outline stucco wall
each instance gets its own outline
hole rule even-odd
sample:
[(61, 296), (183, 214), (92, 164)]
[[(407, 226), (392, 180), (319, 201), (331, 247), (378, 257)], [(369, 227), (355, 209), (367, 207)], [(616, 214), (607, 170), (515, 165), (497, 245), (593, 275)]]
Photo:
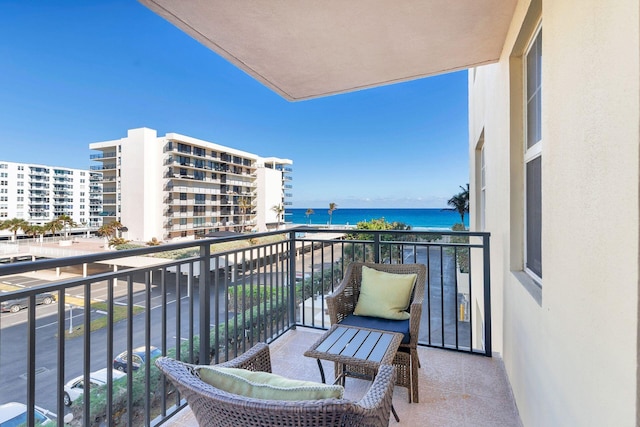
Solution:
[[(636, 425), (637, 373), (639, 193), (640, 93), (639, 6), (637, 0), (602, 1), (594, 0), (557, 0), (539, 2), (520, 1), (499, 63), (470, 72), (470, 156), (476, 157), (476, 145), (483, 131), (487, 174), (486, 230), (492, 233), (492, 273), (494, 317), (494, 349), (502, 353), (524, 426), (603, 425)], [(540, 16), (543, 30), (542, 92), (543, 278), (541, 294), (537, 297), (528, 291), (517, 271), (522, 269), (522, 180), (520, 104), (521, 95), (515, 92), (521, 77), (517, 72), (519, 43)], [(471, 161), (472, 219), (478, 206), (475, 161)]]

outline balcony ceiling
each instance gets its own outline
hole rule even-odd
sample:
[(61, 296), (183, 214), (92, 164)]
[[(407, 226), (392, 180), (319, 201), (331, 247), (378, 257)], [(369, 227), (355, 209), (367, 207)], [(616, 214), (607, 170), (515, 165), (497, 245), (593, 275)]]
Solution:
[(497, 61), (515, 8), (516, 0), (303, 0), (139, 0), (145, 5), (288, 100), (300, 100), (336, 94), (439, 74)]

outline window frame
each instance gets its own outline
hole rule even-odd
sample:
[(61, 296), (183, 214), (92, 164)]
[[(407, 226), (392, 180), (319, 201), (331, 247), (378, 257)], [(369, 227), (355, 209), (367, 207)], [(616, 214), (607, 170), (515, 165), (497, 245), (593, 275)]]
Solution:
[[(539, 273), (529, 268), (530, 263), (529, 256), (529, 222), (530, 224), (528, 199), (530, 188), (531, 188), (527, 174), (529, 164), (538, 159), (542, 162), (543, 142), (541, 131), (538, 140), (529, 147), (529, 101), (535, 96), (542, 97), (542, 87), (543, 89), (541, 64), (539, 69), (539, 75), (537, 74), (538, 68), (536, 68), (536, 78), (539, 79), (539, 84), (530, 98), (527, 90), (530, 78), (528, 69), (529, 55), (533, 48), (537, 46), (538, 40), (541, 45), (542, 41), (542, 23), (539, 22), (528, 43), (523, 55), (523, 128), (524, 132), (523, 145), (523, 157), (524, 165), (523, 169), (524, 193), (523, 250), (523, 271), (532, 278), (538, 285), (542, 285), (542, 219), (540, 216), (540, 223), (538, 227), (540, 230), (540, 269)], [(540, 113), (537, 118), (536, 124), (542, 129), (542, 114)], [(542, 62), (542, 51), (536, 58), (540, 63)], [(540, 211), (542, 208), (542, 193), (540, 196)], [(540, 173), (540, 188), (542, 184), (542, 171)], [(539, 167), (542, 169), (542, 163)], [(542, 101), (540, 98), (540, 105)]]

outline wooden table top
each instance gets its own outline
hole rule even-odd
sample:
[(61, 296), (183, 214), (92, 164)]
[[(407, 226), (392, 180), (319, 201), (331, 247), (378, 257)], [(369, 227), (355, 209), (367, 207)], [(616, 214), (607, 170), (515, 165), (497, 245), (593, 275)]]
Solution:
[(332, 326), (311, 348), (304, 353), (305, 356), (347, 364), (362, 365), (376, 370), (380, 364), (392, 364), (393, 359), (402, 340), (402, 334), (385, 331), (367, 329), (337, 324)]

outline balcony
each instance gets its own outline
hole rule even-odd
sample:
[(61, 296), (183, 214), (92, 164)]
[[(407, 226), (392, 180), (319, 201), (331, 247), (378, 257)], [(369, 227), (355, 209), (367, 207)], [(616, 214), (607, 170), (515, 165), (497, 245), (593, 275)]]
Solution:
[(116, 153), (115, 151), (113, 152), (106, 152), (98, 154), (91, 154), (90, 156), (90, 160), (96, 160), (98, 161), (103, 159), (114, 158), (116, 157)]
[[(398, 387), (394, 390), (393, 402), (400, 419), (400, 424), (391, 419), (390, 426), (443, 426), (447, 425), (500, 426), (521, 426), (501, 359), (478, 357), (452, 353), (445, 350), (421, 348), (418, 353), (425, 366), (420, 370), (420, 403), (414, 404), (407, 403), (406, 389)], [(286, 377), (319, 382), (318, 368), (315, 360), (304, 357), (291, 358), (292, 354), (301, 354), (319, 338), (321, 331), (304, 328), (289, 331), (270, 345), (273, 372)], [(369, 382), (355, 379), (349, 379), (345, 389), (345, 398), (359, 400), (366, 392)], [(163, 425), (170, 427), (198, 425), (188, 406)], [(334, 367), (325, 362), (324, 369), (326, 373), (332, 373)]]
[[(339, 284), (345, 267), (353, 260), (393, 263), (423, 262), (429, 270), (419, 341), (421, 345), (421, 403), (407, 405), (407, 389), (397, 387), (395, 401), (403, 425), (416, 425), (417, 420), (433, 419), (435, 424), (500, 425), (519, 425), (500, 359), (491, 359), (491, 338), (490, 307), (488, 233), (448, 232), (382, 232), (367, 230), (366, 234), (350, 235), (354, 230), (301, 228), (284, 231), (243, 235), (221, 239), (206, 239), (124, 251), (103, 251), (101, 239), (95, 240), (93, 251), (83, 255), (55, 259), (53, 249), (35, 245), (29, 247), (30, 254), (52, 259), (0, 265), (0, 279), (4, 284), (0, 302), (26, 296), (33, 304), (1, 324), (0, 349), (12, 348), (0, 360), (0, 368), (6, 373), (4, 393), (32, 408), (37, 405), (61, 415), (72, 411), (79, 425), (87, 425), (98, 417), (108, 425), (192, 425), (191, 413), (159, 377), (153, 364), (146, 364), (123, 383), (111, 383), (89, 392), (69, 409), (63, 405), (63, 384), (71, 378), (103, 368), (111, 369), (113, 358), (122, 351), (153, 344), (165, 353), (204, 363), (226, 361), (260, 341), (273, 345), (274, 372), (319, 381), (315, 360), (298, 357), (317, 336), (318, 330), (328, 328), (323, 297)], [(58, 301), (48, 306), (34, 305), (37, 293), (54, 292)], [(366, 387), (366, 382), (351, 380), (347, 382), (347, 395), (356, 398)], [(40, 285), (21, 288), (16, 285), (22, 278), (37, 277)], [(464, 257), (473, 274), (459, 275), (456, 267)], [(215, 250), (217, 243), (238, 244), (234, 249)], [(83, 328), (90, 322), (103, 322), (103, 329)], [(158, 254), (181, 254), (168, 259)], [(68, 330), (77, 336), (65, 338)]]

